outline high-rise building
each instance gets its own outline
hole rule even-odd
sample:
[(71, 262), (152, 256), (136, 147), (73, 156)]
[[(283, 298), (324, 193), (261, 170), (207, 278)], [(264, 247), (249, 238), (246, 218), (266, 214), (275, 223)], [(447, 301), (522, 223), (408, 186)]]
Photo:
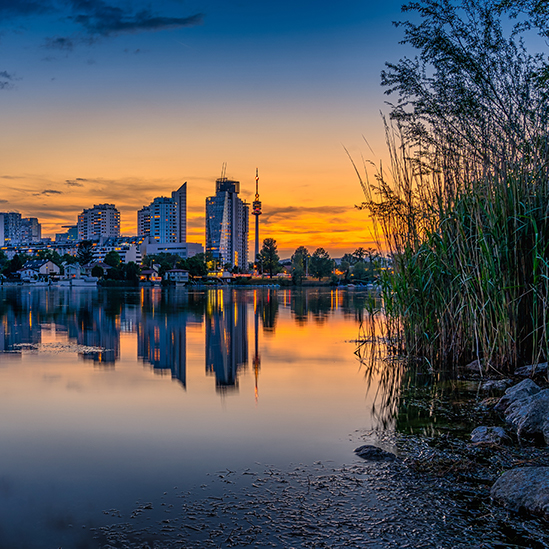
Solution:
[(176, 191), (172, 192), (171, 198), (163, 197), (156, 197), (151, 204), (142, 208), (137, 214), (138, 230), (138, 236), (150, 236), (160, 243), (186, 243), (187, 191), (187, 184), (186, 182)]
[(157, 241), (165, 243), (177, 242), (177, 225), (176, 220), (177, 216), (176, 207), (176, 203), (171, 198), (163, 197), (158, 197), (149, 205), (150, 221), (150, 230), (149, 235)]
[(3, 221), (2, 225), (3, 227), (3, 239), (1, 243), (3, 245), (17, 245), (22, 243), (22, 218), (20, 213), (12, 212), (5, 212), (1, 214)]
[(40, 242), (41, 238), (41, 224), (39, 223), (37, 218), (22, 218), (21, 222), (21, 242), (27, 244), (35, 243)]
[(228, 264), (239, 267), (244, 270), (248, 270), (248, 255), (249, 211), (248, 204), (241, 200), (238, 196), (241, 184), (237, 181), (232, 181), (224, 177), (216, 179), (216, 195), (206, 199), (206, 252), (209, 252), (224, 265)]
[(172, 199), (176, 204), (176, 220), (177, 242), (184, 243), (187, 241), (187, 234), (186, 230), (187, 226), (187, 181), (180, 188), (172, 193)]
[(141, 209), (137, 211), (137, 225), (138, 229), (137, 236), (148, 236), (150, 233), (150, 211), (149, 206), (145, 206)]
[(78, 238), (80, 241), (85, 240), (99, 240), (105, 238), (118, 237), (120, 234), (120, 214), (113, 204), (99, 204), (89, 209), (85, 209), (78, 217), (78, 221), (77, 225), (78, 231)]

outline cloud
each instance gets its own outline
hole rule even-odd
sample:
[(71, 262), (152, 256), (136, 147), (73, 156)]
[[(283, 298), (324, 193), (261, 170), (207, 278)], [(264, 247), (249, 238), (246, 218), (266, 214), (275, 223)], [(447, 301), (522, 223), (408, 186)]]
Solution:
[(0, 199), (0, 203), (8, 203), (8, 200), (2, 199)]
[(13, 83), (12, 82), (15, 78), (13, 74), (11, 74), (6, 71), (0, 71), (0, 89), (8, 89), (13, 87)]
[(82, 178), (77, 178), (74, 180), (67, 180), (65, 181), (66, 185), (73, 187), (84, 187), (83, 183), (80, 182), (86, 182), (89, 180)]
[(45, 43), (44, 41), (43, 47), (47, 49), (54, 49), (68, 51), (73, 51), (75, 43), (73, 39), (66, 37), (54, 37), (52, 38), (46, 38)]
[(22, 16), (44, 13), (52, 10), (52, 4), (45, 0), (0, 0), (0, 16), (5, 17), (24, 15)]
[(151, 11), (144, 9), (134, 14), (127, 12), (117, 6), (112, 6), (101, 0), (70, 0), (69, 3), (76, 14), (70, 18), (85, 30), (89, 35), (106, 37), (115, 35), (172, 29), (195, 26), (202, 24), (204, 15), (199, 13), (186, 17), (171, 17), (154, 15)]
[(47, 190), (43, 190), (41, 193), (37, 193), (33, 195), (35, 196), (44, 195), (58, 194), (62, 194), (62, 192), (57, 190), (49, 189), (45, 189)]

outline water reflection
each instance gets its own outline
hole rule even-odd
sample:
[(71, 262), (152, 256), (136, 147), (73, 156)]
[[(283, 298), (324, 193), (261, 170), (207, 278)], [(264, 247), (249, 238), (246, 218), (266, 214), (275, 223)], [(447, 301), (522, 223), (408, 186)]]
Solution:
[(256, 398), (261, 364), (259, 341), (262, 335), (271, 336), (275, 334), (281, 310), (288, 310), (296, 325), (303, 326), (312, 321), (316, 324), (324, 324), (338, 310), (346, 317), (362, 318), (366, 296), (339, 290), (314, 289), (298, 291), (280, 290), (270, 288), (241, 291), (230, 289), (214, 289), (203, 292), (195, 292), (179, 289), (143, 289), (138, 290), (6, 287), (0, 291), (0, 351), (18, 355), (29, 345), (34, 350), (45, 341), (44, 330), (53, 331), (73, 345), (83, 361), (92, 361), (97, 366), (112, 369), (121, 358), (121, 333), (131, 333), (137, 336), (137, 357), (159, 374), (168, 373), (187, 388), (187, 332), (190, 325), (204, 327), (205, 375), (214, 377), (216, 390), (220, 393), (238, 390), (239, 374), (251, 365), (254, 371)]

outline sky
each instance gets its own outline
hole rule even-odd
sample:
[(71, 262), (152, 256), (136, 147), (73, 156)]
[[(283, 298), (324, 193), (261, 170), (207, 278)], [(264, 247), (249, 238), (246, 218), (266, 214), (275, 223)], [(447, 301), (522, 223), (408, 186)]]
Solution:
[(306, 246), (312, 252), (322, 246), (334, 257), (374, 243), (368, 214), (355, 208), (365, 198), (346, 149), (360, 165), (362, 157), (377, 162), (386, 157), (382, 114), (389, 111), (379, 77), (386, 61), (396, 61), (405, 55), (401, 32), (391, 22), (402, 19), (401, 1), (342, 0), (338, 3), (308, 0), (253, 2), (249, 0), (158, 0), (154, 2), (110, 0), (0, 0), (0, 101), (2, 116), (0, 139), (0, 211), (19, 211), (24, 217), (39, 217), (43, 235), (54, 237), (64, 225), (75, 224), (79, 212), (98, 203), (114, 203), (121, 213), (121, 232), (126, 235), (136, 234), (138, 210), (158, 196), (168, 196), (184, 182), (188, 182), (188, 241), (204, 243), (205, 197), (212, 195), (223, 164), (227, 163), (226, 176), (241, 181), (241, 198), (253, 201), (256, 167), (259, 171), (262, 208), (260, 238), (276, 238), (281, 257), (289, 257), (297, 246)]

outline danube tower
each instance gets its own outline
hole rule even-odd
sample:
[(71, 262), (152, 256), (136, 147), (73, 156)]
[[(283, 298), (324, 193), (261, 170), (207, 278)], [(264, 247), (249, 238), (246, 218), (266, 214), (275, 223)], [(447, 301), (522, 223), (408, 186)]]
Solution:
[(258, 170), (256, 167), (256, 188), (255, 199), (253, 202), (253, 212), (252, 212), (255, 217), (255, 248), (254, 265), (257, 266), (257, 259), (259, 252), (259, 217), (261, 214), (261, 203), (259, 199), (258, 184), (259, 179), (258, 174)]

